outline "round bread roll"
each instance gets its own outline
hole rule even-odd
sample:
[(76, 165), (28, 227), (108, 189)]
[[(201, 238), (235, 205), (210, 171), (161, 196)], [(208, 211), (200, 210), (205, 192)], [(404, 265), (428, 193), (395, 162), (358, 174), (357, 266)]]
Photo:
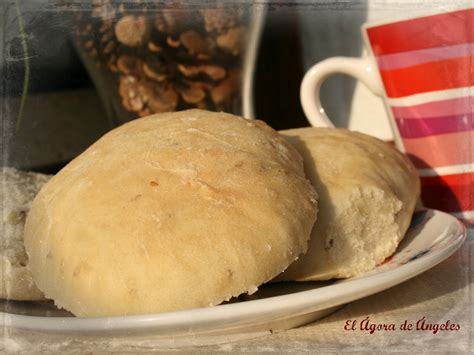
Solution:
[(256, 291), (259, 285), (273, 278), (304, 252), (316, 217), (316, 192), (304, 174), (302, 158), (278, 133), (261, 121), (249, 121), (229, 114), (190, 110), (176, 113), (159, 114), (132, 121), (108, 133), (65, 167), (42, 189), (34, 201), (25, 227), (25, 244), (35, 281), (40, 289), (58, 305), (78, 316), (108, 316), (152, 313), (216, 305), (242, 293)]
[(0, 298), (5, 299), (24, 301), (31, 301), (44, 300), (45, 298), (42, 292), (36, 287), (31, 274), (27, 268), (28, 259), (25, 250), (23, 240), (24, 224), (32, 202), (35, 196), (43, 185), (50, 179), (51, 176), (37, 173), (20, 171), (14, 168), (6, 167), (2, 167), (1, 172), (1, 178), (2, 185), (0, 191), (2, 226), (0, 233), (2, 243), (0, 248), (1, 252), (0, 288)]
[(420, 191), (419, 179), (415, 168), (406, 157), (390, 145), (371, 136), (343, 129), (325, 128), (303, 128), (283, 131), (279, 132), (292, 143), (303, 156), (307, 176), (315, 187), (319, 196), (319, 214), (308, 247), (308, 252), (286, 270), (277, 280), (293, 280), (302, 281), (352, 277), (362, 274), (372, 269), (393, 254), (408, 228)]

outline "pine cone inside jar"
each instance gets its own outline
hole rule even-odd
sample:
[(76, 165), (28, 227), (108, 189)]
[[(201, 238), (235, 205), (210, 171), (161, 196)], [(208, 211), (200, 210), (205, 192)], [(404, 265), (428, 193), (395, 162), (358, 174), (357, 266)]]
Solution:
[(196, 107), (211, 110), (218, 110), (234, 112), (240, 96), (239, 89), (240, 67), (242, 63), (242, 53), (246, 37), (245, 24), (248, 20), (248, 8), (236, 5), (231, 5), (216, 1), (195, 7), (178, 2), (160, 4), (142, 4), (138, 2), (117, 3), (109, 0), (95, 0), (89, 15), (78, 12), (77, 19), (80, 25), (76, 32), (76, 41), (82, 51), (104, 69), (114, 74), (115, 82), (114, 87), (123, 108), (139, 116), (143, 116), (158, 112), (173, 111)]

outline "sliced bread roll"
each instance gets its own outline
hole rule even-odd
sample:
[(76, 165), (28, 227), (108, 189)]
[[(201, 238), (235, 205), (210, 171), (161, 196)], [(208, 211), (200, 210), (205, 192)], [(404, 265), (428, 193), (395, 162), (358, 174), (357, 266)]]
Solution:
[(420, 191), (419, 179), (415, 168), (407, 158), (393, 147), (382, 141), (367, 135), (342, 129), (324, 128), (302, 128), (279, 132), (300, 152), (304, 159), (306, 174), (317, 190), (319, 197), (319, 209), (318, 218), (313, 230), (307, 253), (285, 271), (277, 280), (325, 280), (333, 278), (346, 278), (362, 274), (372, 269), (393, 254), (408, 228)]
[(34, 198), (43, 185), (51, 178), (51, 176), (37, 173), (20, 171), (14, 168), (4, 167), (1, 170), (1, 178), (0, 199), (1, 203), (2, 227), (0, 231), (1, 243), (0, 247), (1, 253), (0, 288), (0, 298), (14, 300), (44, 300), (45, 298), (42, 292), (36, 287), (31, 274), (27, 267), (28, 260), (25, 250), (23, 240), (24, 224)]
[(275, 131), (261, 121), (249, 121), (229, 114), (190, 110), (174, 113), (159, 114), (132, 121), (106, 134), (52, 178), (35, 199), (25, 227), (25, 243), (34, 279), (40, 289), (59, 306), (65, 308), (78, 316), (105, 316), (152, 313), (216, 305), (234, 296), (255, 291), (259, 285), (277, 276), (305, 250), (316, 216), (316, 192), (305, 176), (302, 159), (298, 152)]

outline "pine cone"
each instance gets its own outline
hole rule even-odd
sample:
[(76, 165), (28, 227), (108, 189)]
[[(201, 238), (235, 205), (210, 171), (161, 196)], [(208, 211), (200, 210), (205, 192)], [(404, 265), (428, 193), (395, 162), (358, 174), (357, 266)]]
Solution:
[(248, 12), (245, 8), (222, 4), (216, 1), (213, 6), (196, 11), (177, 2), (170, 5), (142, 4), (138, 2), (117, 4), (109, 0), (101, 0), (93, 2), (91, 15), (87, 17), (78, 12), (78, 21), (81, 25), (76, 32), (77, 43), (81, 49), (100, 66), (114, 75), (114, 86), (123, 108), (139, 116), (144, 116), (152, 113), (179, 110), (195, 107), (212, 110), (232, 111), (239, 94), (239, 71), (241, 63), (241, 55), (246, 34), (243, 26), (248, 19)]

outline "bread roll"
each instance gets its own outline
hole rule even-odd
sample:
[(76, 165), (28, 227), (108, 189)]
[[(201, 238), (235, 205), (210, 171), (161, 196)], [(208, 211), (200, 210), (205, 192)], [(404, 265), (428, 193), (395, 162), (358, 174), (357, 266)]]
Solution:
[(316, 193), (304, 174), (302, 158), (279, 134), (260, 121), (249, 121), (229, 114), (190, 110), (176, 113), (159, 114), (132, 121), (106, 134), (56, 175), (41, 191), (35, 199), (26, 223), (25, 244), (35, 281), (40, 289), (59, 306), (79, 316), (107, 316), (152, 313), (216, 305), (242, 293), (256, 291), (258, 286), (279, 274), (305, 250), (316, 215)]
[(277, 280), (325, 280), (333, 278), (346, 278), (362, 274), (372, 269), (393, 254), (408, 228), (420, 190), (419, 178), (415, 169), (408, 159), (394, 148), (382, 141), (367, 135), (342, 129), (324, 128), (303, 128), (279, 132), (292, 143), (303, 156), (307, 175), (317, 190), (319, 197), (319, 213), (308, 247), (308, 252), (292, 265)]
[(1, 253), (0, 288), (0, 298), (4, 299), (28, 301), (29, 300), (44, 300), (45, 298), (42, 292), (37, 288), (27, 267), (28, 261), (23, 242), (23, 236), (25, 220), (30, 209), (31, 203), (39, 190), (50, 178), (51, 176), (37, 173), (20, 171), (14, 168), (1, 167), (1, 187), (0, 192), (2, 224), (0, 235), (2, 243), (0, 247)]

